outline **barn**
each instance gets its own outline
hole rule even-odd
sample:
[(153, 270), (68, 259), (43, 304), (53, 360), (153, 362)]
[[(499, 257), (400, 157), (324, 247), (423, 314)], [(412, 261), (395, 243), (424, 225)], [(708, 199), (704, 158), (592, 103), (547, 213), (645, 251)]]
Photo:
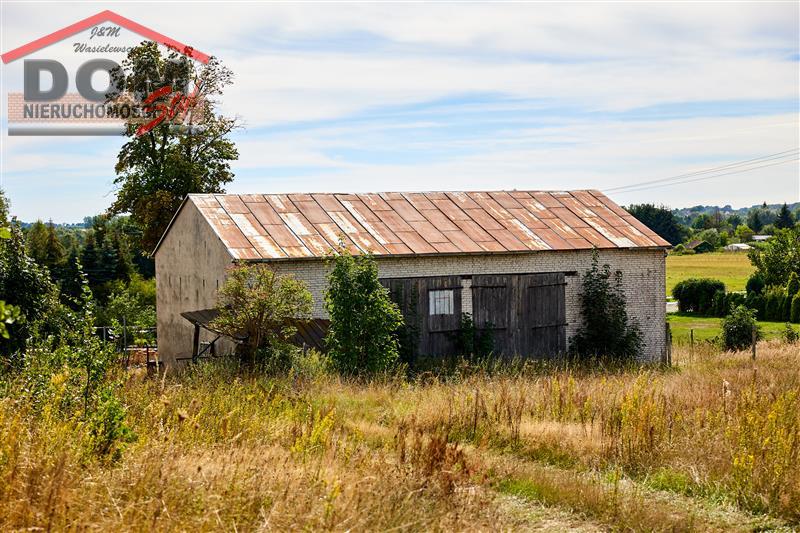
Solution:
[(341, 194), (190, 194), (176, 213), (155, 250), (159, 356), (166, 364), (211, 353), (219, 355), (232, 349), (233, 342), (208, 329), (218, 289), (226, 277), (226, 268), (236, 261), (267, 263), (280, 274), (291, 274), (307, 283), (314, 299), (314, 321), (302, 332), (301, 342), (318, 343), (325, 324), (326, 257), (341, 240), (352, 253), (371, 252), (375, 256), (381, 280), (416, 328), (416, 353), (433, 356), (450, 354), (455, 349), (453, 339), (463, 313), (470, 313), (477, 328), (490, 329), (497, 354), (551, 357), (567, 351), (569, 339), (580, 325), (580, 274), (590, 266), (593, 249), (597, 249), (601, 261), (622, 272), (630, 315), (639, 321), (645, 336), (647, 361), (658, 362), (666, 358), (665, 297), (665, 249), (670, 245), (599, 191), (516, 191)]

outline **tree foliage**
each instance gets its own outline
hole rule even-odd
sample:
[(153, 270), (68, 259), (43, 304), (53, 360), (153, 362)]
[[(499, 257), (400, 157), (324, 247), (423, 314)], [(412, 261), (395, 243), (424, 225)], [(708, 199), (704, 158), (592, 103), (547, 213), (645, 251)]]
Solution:
[(232, 337), (244, 337), (242, 356), (248, 362), (256, 362), (257, 357), (275, 357), (279, 349), (296, 333), (296, 321), (310, 319), (312, 298), (304, 283), (289, 275), (285, 276), (278, 275), (268, 266), (261, 264), (250, 265), (240, 264), (232, 267), (228, 270), (226, 280), (219, 290), (216, 308), (218, 315), (211, 325), (213, 329)]
[(593, 255), (591, 268), (582, 275), (581, 307), (582, 321), (580, 328), (570, 341), (570, 353), (580, 358), (600, 357), (619, 362), (633, 361), (641, 356), (644, 345), (643, 336), (639, 325), (628, 317), (625, 295), (622, 286), (622, 275), (620, 271), (612, 272), (608, 263), (600, 267), (597, 251)]
[(785, 286), (792, 272), (800, 274), (800, 229), (794, 227), (793, 229), (777, 230), (774, 236), (760, 246), (749, 251), (748, 255), (751, 261), (763, 278), (766, 285), (771, 286)]
[(0, 356), (5, 357), (7, 363), (14, 364), (19, 362), (18, 354), (40, 326), (48, 327), (44, 319), (52, 312), (57, 302), (57, 288), (51, 280), (47, 269), (39, 265), (26, 253), (24, 240), (21, 230), (17, 227), (12, 227), (10, 238), (0, 240), (0, 297), (9, 305), (15, 306), (19, 311), (18, 320), (7, 326), (11, 339), (0, 342)]
[(388, 290), (379, 282), (376, 262), (371, 255), (353, 256), (342, 247), (331, 260), (332, 267), (328, 277), (329, 287), (327, 291), (325, 305), (331, 320), (326, 342), (332, 362), (340, 372), (350, 374), (375, 373), (389, 368), (398, 359), (399, 347), (397, 333), (403, 322), (402, 313), (396, 304), (391, 301)]
[(784, 203), (781, 208), (774, 224), (775, 228), (782, 229), (786, 229), (794, 227), (794, 218), (791, 212), (790, 212), (786, 203)]
[[(168, 106), (175, 90), (197, 90), (200, 96), (194, 109), (195, 116), (202, 116), (202, 128), (171, 128), (169, 121), (165, 121), (143, 135), (136, 136), (137, 124), (129, 124), (127, 130), (128, 141), (120, 151), (115, 169), (116, 173), (117, 197), (109, 209), (111, 213), (128, 212), (135, 223), (142, 228), (141, 245), (149, 251), (154, 248), (183, 199), (190, 193), (221, 193), (224, 185), (234, 179), (229, 162), (238, 158), (238, 153), (232, 141), (227, 137), (236, 126), (235, 120), (215, 113), (215, 99), (233, 80), (232, 72), (214, 58), (201, 67), (185, 56), (173, 50), (164, 57), (155, 42), (145, 42), (131, 50), (119, 69), (112, 74), (115, 81), (127, 93), (136, 95), (141, 99), (163, 88), (172, 89), (153, 103)], [(120, 97), (119, 93), (111, 93), (110, 98)]]
[(626, 207), (628, 212), (663, 238), (673, 245), (677, 245), (683, 241), (687, 234), (686, 228), (678, 221), (673, 212), (664, 206), (658, 207), (652, 204), (639, 204)]

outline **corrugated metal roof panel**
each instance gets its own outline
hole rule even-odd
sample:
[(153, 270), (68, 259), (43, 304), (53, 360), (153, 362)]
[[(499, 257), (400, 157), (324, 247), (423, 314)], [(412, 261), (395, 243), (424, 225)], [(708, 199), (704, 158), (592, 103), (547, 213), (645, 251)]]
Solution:
[(668, 243), (597, 190), (583, 191), (512, 191), (339, 194), (192, 195), (189, 198), (236, 258), (248, 260), (323, 257), (341, 242), (353, 253), (371, 252), (377, 255), (492, 253), (599, 248), (667, 247)]

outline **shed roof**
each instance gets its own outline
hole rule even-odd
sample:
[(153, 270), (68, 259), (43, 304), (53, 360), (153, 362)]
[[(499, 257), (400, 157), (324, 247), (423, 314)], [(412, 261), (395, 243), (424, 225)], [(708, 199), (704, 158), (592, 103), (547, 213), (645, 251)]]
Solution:
[(430, 255), (521, 252), (553, 250), (668, 247), (669, 243), (597, 190), (563, 191), (513, 191), (470, 192), (258, 194), (192, 194), (185, 201), (193, 203), (236, 260), (275, 260), (325, 257), (341, 240), (352, 253), (370, 252), (378, 256)]

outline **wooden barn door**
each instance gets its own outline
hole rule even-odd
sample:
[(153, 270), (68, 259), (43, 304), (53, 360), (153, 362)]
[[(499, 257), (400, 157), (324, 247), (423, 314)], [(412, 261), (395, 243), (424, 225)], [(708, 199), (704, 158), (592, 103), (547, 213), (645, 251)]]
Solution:
[(473, 300), (473, 317), (477, 328), (491, 329), (494, 340), (495, 353), (505, 355), (520, 355), (540, 357), (548, 357), (564, 352), (566, 347), (565, 281), (563, 273), (478, 275), (473, 276), (472, 292)]
[(511, 307), (512, 296), (511, 275), (474, 275), (472, 281), (473, 319), (476, 328), (485, 331), (490, 330), (493, 340), (494, 352), (498, 354), (511, 354), (515, 352), (513, 331), (515, 319), (515, 315)]
[(524, 285), (526, 286), (524, 323), (526, 328), (526, 353), (535, 356), (551, 356), (562, 354), (566, 351), (566, 332), (565, 279), (563, 273), (546, 273), (524, 276)]
[(392, 300), (397, 303), (404, 317), (407, 332), (409, 332), (415, 345), (414, 355), (431, 355), (436, 356), (455, 355), (455, 335), (459, 328), (462, 304), (461, 281), (459, 276), (438, 276), (434, 277), (380, 279), (381, 283), (389, 289)]

